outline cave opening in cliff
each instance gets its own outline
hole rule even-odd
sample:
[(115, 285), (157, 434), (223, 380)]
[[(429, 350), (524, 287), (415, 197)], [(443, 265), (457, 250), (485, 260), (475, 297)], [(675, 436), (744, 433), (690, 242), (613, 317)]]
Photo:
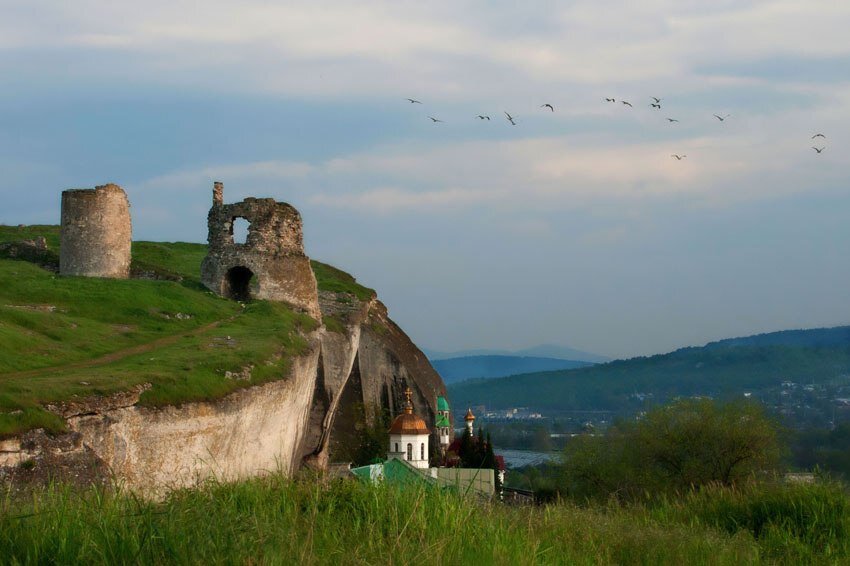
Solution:
[(252, 288), (256, 283), (256, 278), (251, 270), (243, 266), (237, 266), (228, 270), (226, 277), (228, 287), (226, 296), (231, 299), (241, 301), (247, 301), (251, 299), (252, 295)]

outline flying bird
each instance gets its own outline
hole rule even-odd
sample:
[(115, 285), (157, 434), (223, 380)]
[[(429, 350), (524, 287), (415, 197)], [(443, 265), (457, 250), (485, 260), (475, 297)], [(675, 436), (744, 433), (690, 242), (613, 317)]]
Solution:
[(680, 161), (684, 158), (688, 157), (685, 155), (672, 154), (671, 157), (673, 157)]
[(433, 120), (431, 121), (435, 123), (439, 122), (443, 122), (443, 121), (434, 117), (430, 116), (427, 117)]
[(486, 120), (485, 119), (489, 121), (490, 119), (490, 117), (486, 115), (478, 115), (477, 117), (482, 120)]
[(656, 103), (651, 103), (650, 106), (654, 108), (659, 110), (661, 109), (661, 105)]
[(545, 104), (541, 105), (541, 108), (549, 108), (550, 110), (550, 111), (554, 112), (554, 107), (550, 104), (546, 103), (548, 104)]
[(714, 114), (712, 115), (718, 119), (718, 120), (722, 122), (727, 118), (731, 116), (731, 114), (728, 114), (722, 117), (716, 114)]
[(413, 104), (414, 103), (422, 104), (422, 102), (415, 99), (410, 98), (406, 98), (409, 102)]
[(616, 99), (612, 98), (606, 98), (604, 99), (608, 102), (612, 102), (610, 103), (616, 102)]
[(814, 135), (813, 135), (811, 139), (816, 139), (814, 138), (820, 137), (825, 139), (825, 135), (821, 133), (819, 133)]
[(516, 124), (514, 121), (513, 117), (508, 113), (506, 112), (504, 112), (507, 118), (507, 119), (511, 124), (515, 126)]
[(630, 107), (634, 107), (633, 106), (630, 102), (624, 100), (622, 101), (621, 101), (623, 105), (626, 105)]
[(655, 103), (660, 105), (661, 99), (653, 96), (654, 97), (650, 97), (655, 101)]
[(825, 148), (826, 147), (818, 148), (813, 146), (812, 149), (814, 149), (818, 154), (822, 153), (822, 152)]
[(667, 117), (666, 120), (671, 123), (678, 122), (680, 120)]

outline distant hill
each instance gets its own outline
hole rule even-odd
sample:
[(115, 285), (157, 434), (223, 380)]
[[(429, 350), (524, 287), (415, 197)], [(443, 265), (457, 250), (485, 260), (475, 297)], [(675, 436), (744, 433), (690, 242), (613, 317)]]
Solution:
[(483, 349), (475, 349), (445, 352), (427, 349), (421, 349), (431, 361), (458, 358), (478, 356), (500, 356), (550, 358), (564, 360), (597, 363), (612, 361), (608, 357), (563, 346), (551, 344), (545, 344), (519, 350)]
[(454, 405), (463, 406), (484, 403), (493, 408), (524, 406), (547, 411), (592, 410), (627, 411), (641, 407), (647, 398), (660, 402), (678, 396), (706, 395), (718, 398), (738, 397), (745, 391), (754, 392), (778, 389), (783, 381), (826, 383), (837, 378), (848, 379), (850, 375), (850, 326), (836, 328), (786, 331), (714, 342), (702, 347), (688, 347), (666, 354), (615, 361), (578, 369), (531, 373), (487, 380), (474, 380), (448, 385)]
[(534, 357), (495, 355), (479, 355), (437, 360), (432, 361), (433, 366), (447, 384), (473, 378), (493, 378), (525, 373), (585, 367), (592, 364), (587, 362), (543, 357)]
[(787, 346), (810, 347), (838, 346), (850, 344), (850, 326), (841, 326), (839, 327), (814, 329), (806, 330), (787, 330), (744, 337), (725, 339), (707, 344), (705, 348), (721, 348), (731, 346)]

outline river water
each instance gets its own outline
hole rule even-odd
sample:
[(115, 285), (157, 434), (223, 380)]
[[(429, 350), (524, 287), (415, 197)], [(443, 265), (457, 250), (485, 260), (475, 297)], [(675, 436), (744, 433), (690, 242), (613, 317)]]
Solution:
[(495, 454), (503, 456), (507, 468), (517, 468), (530, 465), (536, 465), (544, 463), (548, 461), (557, 461), (560, 457), (560, 452), (540, 452), (525, 450), (501, 449), (497, 449)]

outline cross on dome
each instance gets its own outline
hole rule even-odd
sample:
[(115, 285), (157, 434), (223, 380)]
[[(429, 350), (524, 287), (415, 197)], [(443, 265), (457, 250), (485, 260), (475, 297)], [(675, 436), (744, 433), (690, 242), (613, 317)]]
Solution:
[(405, 412), (408, 414), (412, 414), (413, 412), (412, 395), (412, 391), (408, 385), (404, 393), (406, 398)]

